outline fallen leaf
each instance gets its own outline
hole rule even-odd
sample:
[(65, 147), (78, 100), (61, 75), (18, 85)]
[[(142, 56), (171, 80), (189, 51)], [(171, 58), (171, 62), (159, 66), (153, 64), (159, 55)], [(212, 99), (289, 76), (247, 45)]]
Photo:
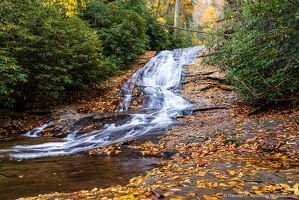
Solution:
[(151, 190), (151, 199), (154, 200), (158, 200), (160, 196), (160, 194), (159, 194), (153, 190)]
[(279, 184), (282, 188), (286, 190), (286, 189), (290, 189), (290, 186), (286, 184), (282, 183), (280, 184)]
[(249, 143), (253, 142), (258, 138), (256, 137), (252, 137), (254, 138), (250, 138), (245, 141), (245, 143)]
[(197, 165), (197, 166), (201, 167), (207, 164), (207, 162), (205, 161), (199, 161)]
[(206, 175), (206, 172), (200, 172), (196, 174), (196, 176), (201, 177), (202, 177)]
[(174, 194), (174, 192), (167, 192), (162, 195), (165, 197), (166, 197), (170, 196)]
[(98, 188), (94, 188), (90, 191), (93, 192), (97, 192), (98, 190)]
[(236, 172), (232, 170), (230, 170), (228, 171), (230, 175), (235, 175)]
[(213, 197), (208, 195), (203, 195), (203, 198), (206, 200), (218, 200), (218, 198), (217, 197)]
[(119, 150), (115, 150), (115, 153), (116, 155), (120, 153), (121, 151)]
[(195, 192), (191, 191), (189, 193), (190, 196), (195, 196), (197, 194)]

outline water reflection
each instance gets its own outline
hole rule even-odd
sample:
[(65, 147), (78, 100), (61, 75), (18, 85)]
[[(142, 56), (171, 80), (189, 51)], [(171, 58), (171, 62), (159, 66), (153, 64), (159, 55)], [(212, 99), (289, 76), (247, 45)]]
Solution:
[(1, 170), (0, 173), (0, 180), (1, 184), (0, 189), (0, 200), (8, 200), (28, 196), (34, 196), (43, 193), (49, 193), (54, 191), (63, 192), (71, 192), (81, 190), (90, 190), (96, 187), (106, 187), (111, 185), (126, 184), (129, 180), (131, 178), (141, 174), (153, 168), (159, 160), (155, 158), (135, 158), (132, 156), (115, 156), (105, 157), (82, 155), (73, 156), (53, 157), (30, 160), (12, 160), (0, 161)]

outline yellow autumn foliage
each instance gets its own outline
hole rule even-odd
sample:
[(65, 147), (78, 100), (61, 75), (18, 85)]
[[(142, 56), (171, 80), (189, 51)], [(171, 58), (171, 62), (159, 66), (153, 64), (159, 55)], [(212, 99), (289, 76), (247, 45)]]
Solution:
[(212, 29), (214, 28), (214, 24), (217, 17), (215, 9), (213, 6), (209, 6), (208, 8), (207, 6), (207, 10), (206, 8), (203, 13), (200, 21), (200, 25), (204, 26), (206, 27), (202, 30), (205, 32), (209, 32)]
[(158, 17), (157, 20), (157, 22), (164, 24), (166, 23), (166, 20), (164, 18), (160, 17)]
[[(170, 10), (174, 9), (175, 0), (147, 0), (147, 7), (150, 11), (151, 9), (152, 14), (158, 17), (165, 16), (166, 13), (170, 14), (169, 13)], [(185, 1), (180, 1), (180, 6), (179, 4), (181, 14), (183, 15), (182, 18), (184, 19), (187, 17), (184, 15), (188, 15), (192, 14), (194, 7), (192, 0), (183, 0)]]
[(216, 12), (214, 7), (212, 6), (210, 6), (203, 12), (201, 20), (201, 24), (214, 22), (216, 18)]
[(50, 0), (46, 3), (53, 5), (59, 6), (61, 9), (61, 11), (64, 11), (66, 16), (69, 17), (79, 14), (78, 13), (77, 9), (80, 7), (84, 9), (86, 8), (86, 1), (84, 0)]

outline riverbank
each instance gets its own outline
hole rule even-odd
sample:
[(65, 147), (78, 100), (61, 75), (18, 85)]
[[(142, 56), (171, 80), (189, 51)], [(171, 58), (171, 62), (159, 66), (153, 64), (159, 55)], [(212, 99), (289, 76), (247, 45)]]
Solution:
[(9, 109), (0, 108), (0, 140), (7, 140), (17, 134), (25, 133), (54, 119), (56, 120), (65, 121), (70, 120), (67, 118), (75, 118), (79, 115), (87, 115), (93, 113), (95, 113), (99, 115), (107, 112), (111, 112), (115, 110), (121, 98), (120, 96), (115, 97), (125, 80), (126, 80), (138, 69), (144, 66), (157, 52), (155, 51), (146, 51), (136, 62), (129, 65), (117, 76), (115, 76), (111, 79), (107, 80), (100, 85), (95, 85), (92, 87), (83, 91), (70, 91), (62, 93), (60, 98), (58, 100), (50, 97), (44, 98), (45, 99), (32, 104), (27, 104), (22, 111), (17, 112)]
[[(278, 108), (254, 115), (249, 115), (251, 108), (241, 103), (230, 86), (225, 84), (222, 73), (216, 68), (200, 66), (200, 59), (194, 64), (186, 67), (187, 75), (184, 84), (183, 95), (193, 103), (196, 108), (194, 114), (179, 119), (185, 124), (172, 129), (161, 137), (158, 141), (154, 142), (144, 140), (138, 143), (129, 142), (127, 148), (131, 148), (136, 152), (140, 152), (140, 156), (171, 156), (170, 160), (161, 162), (158, 167), (151, 170), (145, 175), (132, 178), (128, 184), (108, 187), (109, 188), (94, 188), (73, 193), (56, 193), (40, 195), (35, 197), (20, 199), (231, 199), (235, 198), (250, 199), (263, 199), (267, 198), (274, 199), (299, 199), (299, 158), (298, 154), (299, 146), (299, 110), (286, 110)], [(118, 144), (110, 147), (101, 148), (89, 153), (105, 155), (114, 154), (121, 154)]]

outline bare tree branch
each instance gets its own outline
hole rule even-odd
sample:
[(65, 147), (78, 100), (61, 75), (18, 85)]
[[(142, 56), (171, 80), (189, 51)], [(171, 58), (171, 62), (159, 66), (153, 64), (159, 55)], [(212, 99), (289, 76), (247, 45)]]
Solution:
[(189, 29), (181, 28), (177, 27), (164, 24), (156, 23), (158, 25), (167, 27), (176, 29), (181, 30), (192, 32), (200, 33), (203, 34), (214, 35), (216, 34), (210, 33), (209, 33), (201, 31)]

